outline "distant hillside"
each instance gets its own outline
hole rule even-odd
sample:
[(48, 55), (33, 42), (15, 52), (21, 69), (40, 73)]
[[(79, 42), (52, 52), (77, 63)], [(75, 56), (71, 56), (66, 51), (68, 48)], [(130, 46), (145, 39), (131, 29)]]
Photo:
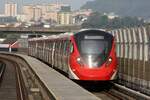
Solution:
[(97, 11), (101, 13), (108, 12), (106, 13), (113, 12), (116, 14), (123, 16), (136, 16), (148, 19), (150, 18), (150, 0), (93, 0), (95, 1), (90, 1), (86, 3), (86, 4), (81, 7), (82, 9), (86, 8), (87, 9), (94, 9), (92, 10)]

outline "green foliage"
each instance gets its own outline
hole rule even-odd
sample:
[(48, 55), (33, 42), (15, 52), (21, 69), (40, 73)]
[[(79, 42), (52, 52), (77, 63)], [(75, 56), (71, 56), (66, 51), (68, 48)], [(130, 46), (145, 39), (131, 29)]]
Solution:
[(4, 32), (5, 33), (0, 32), (0, 38), (20, 38), (20, 35), (18, 34), (13, 33), (9, 34)]
[(149, 12), (150, 6), (150, 0), (89, 0), (88, 2), (81, 7), (81, 9), (92, 9), (93, 11), (97, 11), (101, 13), (109, 13), (113, 12), (118, 15), (123, 16), (133, 16), (131, 17), (137, 16), (141, 17), (145, 19), (149, 19), (150, 15), (149, 17), (150, 10)]
[(9, 34), (8, 33), (7, 38), (20, 38), (20, 35), (19, 34), (11, 33), (13, 34)]
[(97, 12), (93, 12), (95, 13), (92, 13), (86, 21), (82, 24), (82, 28), (105, 28), (110, 29), (119, 28), (128, 27), (132, 27), (137, 26), (144, 25), (144, 20), (140, 19), (139, 19), (136, 17), (122, 17), (124, 18), (117, 17), (113, 19), (107, 19), (109, 18), (105, 15), (101, 15), (101, 14)]
[(104, 15), (99, 14), (101, 13), (95, 12), (90, 15), (92, 16), (89, 16), (88, 20), (85, 21), (82, 25), (83, 28), (90, 28), (90, 27), (94, 28), (98, 28), (105, 27), (107, 25), (108, 21), (108, 17)]
[(7, 34), (0, 32), (0, 38), (6, 38), (7, 36)]

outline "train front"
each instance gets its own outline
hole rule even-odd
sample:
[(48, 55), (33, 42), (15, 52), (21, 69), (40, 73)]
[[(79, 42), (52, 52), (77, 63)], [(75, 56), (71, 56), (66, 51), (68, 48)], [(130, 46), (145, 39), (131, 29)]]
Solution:
[(103, 31), (97, 30), (86, 30), (75, 34), (71, 39), (72, 42), (70, 60), (70, 75), (69, 73), (70, 78), (74, 79), (83, 80), (101, 80), (105, 81), (110, 80), (114, 80), (116, 76), (117, 70), (117, 60), (115, 50), (115, 46), (114, 39), (112, 35)]

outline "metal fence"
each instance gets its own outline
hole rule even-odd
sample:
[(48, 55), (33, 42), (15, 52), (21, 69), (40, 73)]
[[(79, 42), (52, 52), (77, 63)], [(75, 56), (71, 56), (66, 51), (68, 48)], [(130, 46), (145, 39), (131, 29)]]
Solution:
[(119, 83), (136, 90), (147, 94), (150, 95), (150, 26), (146, 26), (144, 27), (138, 27), (132, 28), (120, 29), (109, 31), (115, 36), (116, 42), (116, 47), (118, 60), (119, 70), (118, 76), (119, 78)]

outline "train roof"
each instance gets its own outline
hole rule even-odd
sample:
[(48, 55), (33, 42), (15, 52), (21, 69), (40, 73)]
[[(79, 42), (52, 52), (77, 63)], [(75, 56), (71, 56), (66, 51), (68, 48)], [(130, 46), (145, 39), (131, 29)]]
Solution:
[[(109, 32), (104, 29), (93, 28), (90, 28), (86, 29), (82, 29), (75, 34), (74, 35), (82, 33), (87, 32), (95, 31), (96, 33), (96, 31), (99, 33), (112, 35), (113, 36), (111, 32)], [(99, 31), (100, 32), (98, 32), (98, 31)]]
[(71, 32), (62, 33), (58, 35), (51, 35), (46, 37), (34, 38), (28, 40), (30, 41), (34, 41), (47, 40), (52, 39), (50, 40), (55, 39), (66, 39), (66, 38), (70, 39), (70, 36), (77, 34), (81, 32), (88, 31), (93, 31), (91, 30), (96, 31), (94, 30), (105, 32), (110, 34), (112, 33), (105, 31), (107, 30), (101, 29), (93, 28), (90, 28), (86, 29), (82, 29), (75, 33)]
[(85, 29), (81, 29), (79, 32), (85, 31), (92, 30), (105, 31), (106, 33), (106, 30), (104, 29), (92, 28), (89, 28)]

